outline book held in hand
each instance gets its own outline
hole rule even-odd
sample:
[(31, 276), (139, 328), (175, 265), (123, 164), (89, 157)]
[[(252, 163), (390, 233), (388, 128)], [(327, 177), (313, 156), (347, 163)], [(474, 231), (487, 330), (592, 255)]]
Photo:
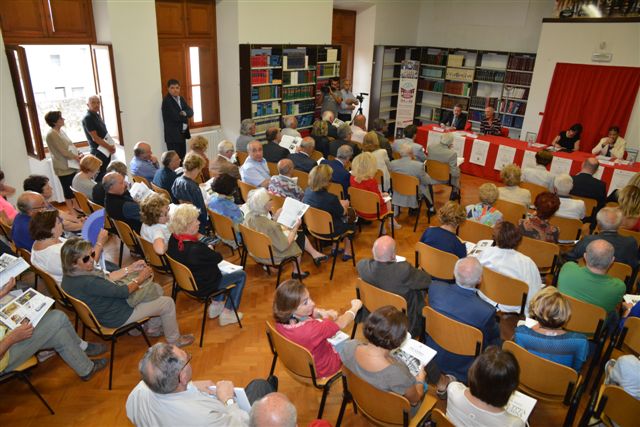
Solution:
[(435, 350), (420, 342), (409, 337), (404, 341), (400, 347), (391, 351), (391, 356), (406, 365), (413, 376), (417, 376), (421, 369), (429, 363), (434, 358), (437, 353)]
[(277, 221), (280, 224), (290, 229), (294, 227), (295, 223), (302, 217), (309, 207), (308, 205), (290, 197), (287, 197), (284, 203), (281, 211)]
[(55, 301), (51, 298), (46, 296), (31, 288), (30, 288), (16, 296), (9, 294), (0, 300), (0, 322), (12, 330), (16, 328), (24, 322), (29, 322), (35, 327)]
[(289, 153), (295, 153), (300, 144), (300, 142), (303, 140), (299, 137), (295, 137), (288, 135), (282, 135), (281, 140), (279, 144), (281, 147), (285, 148), (291, 152)]
[[(247, 396), (244, 388), (238, 387), (234, 387), (234, 397), (239, 408), (248, 413), (251, 409), (251, 405)], [(214, 392), (216, 391), (216, 386), (210, 386), (209, 389)], [(215, 396), (211, 395), (209, 396), (213, 398), (218, 398)]]
[(469, 242), (465, 242), (465, 245), (467, 249), (467, 255), (476, 255), (483, 251), (485, 249), (492, 246), (493, 244), (493, 240), (487, 240), (481, 240), (476, 243), (476, 244)]
[(12, 277), (16, 277), (29, 268), (29, 264), (23, 259), (18, 257), (13, 256), (7, 253), (0, 255), (0, 288), (7, 284), (7, 283)]
[(510, 414), (522, 419), (525, 424), (527, 424), (527, 421), (537, 402), (537, 400), (525, 394), (518, 391), (514, 391), (509, 400), (506, 406), (505, 410)]
[(334, 347), (335, 347), (339, 344), (351, 338), (350, 337), (350, 336), (344, 332), (340, 330), (335, 335), (330, 338), (327, 338), (327, 341)]

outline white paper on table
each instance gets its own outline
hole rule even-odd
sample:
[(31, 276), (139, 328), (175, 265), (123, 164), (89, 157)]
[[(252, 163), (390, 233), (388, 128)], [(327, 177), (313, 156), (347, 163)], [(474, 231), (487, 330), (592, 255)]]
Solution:
[(614, 190), (622, 188), (626, 185), (636, 172), (619, 169), (614, 169), (609, 187), (608, 195), (610, 195)]
[(461, 158), (464, 157), (464, 152), (466, 140), (466, 136), (457, 134), (453, 136), (453, 142), (452, 146), (453, 150), (457, 152), (457, 157)]
[(309, 207), (309, 205), (301, 202), (297, 200), (287, 196), (284, 203), (280, 214), (277, 221), (280, 224), (290, 229), (294, 227), (295, 223), (302, 217)]
[(475, 164), (482, 166), (485, 166), (489, 148), (490, 144), (489, 142), (484, 140), (476, 139), (473, 143), (470, 157), (469, 162)]
[[(115, 146), (115, 140), (107, 133), (104, 138), (105, 142), (111, 146)], [(103, 146), (99, 146), (97, 151), (99, 151), (105, 155), (106, 157), (110, 157), (111, 156), (111, 152)]]
[(570, 174), (571, 167), (573, 162), (571, 159), (560, 157), (554, 156), (551, 164), (550, 171), (553, 175)]
[(525, 150), (524, 153), (523, 160), (521, 165), (521, 169), (523, 169), (529, 167), (535, 167), (536, 165), (536, 160), (535, 158), (536, 152), (529, 150)]
[(497, 154), (494, 166), (494, 170), (501, 170), (506, 165), (514, 163), (515, 156), (516, 152), (516, 148), (504, 145), (500, 145)]
[(597, 170), (593, 175), (594, 178), (601, 180), (603, 174), (604, 168), (603, 166), (599, 166)]
[(535, 143), (535, 142), (531, 144), (532, 147), (541, 148), (547, 147), (547, 145), (540, 143)]
[(428, 132), (428, 134), (427, 147), (431, 146), (435, 144), (439, 144), (441, 140), (443, 134), (432, 130)]
[(524, 423), (526, 423), (537, 402), (537, 400), (518, 391), (514, 391), (509, 400), (506, 406), (505, 410), (510, 414), (522, 419)]
[[(248, 413), (249, 413), (251, 409), (251, 405), (249, 401), (244, 388), (238, 387), (234, 387), (234, 396), (237, 404), (240, 409)], [(214, 392), (216, 391), (216, 386), (211, 386), (208, 388)], [(217, 398), (212, 395), (211, 398)]]
[(295, 137), (288, 135), (282, 135), (279, 145), (287, 149), (292, 153), (296, 152), (297, 148), (302, 140), (303, 139), (299, 137)]

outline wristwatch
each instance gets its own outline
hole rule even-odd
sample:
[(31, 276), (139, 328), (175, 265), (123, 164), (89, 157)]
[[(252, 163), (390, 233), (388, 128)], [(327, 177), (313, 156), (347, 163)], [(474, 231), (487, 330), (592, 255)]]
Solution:
[(229, 406), (235, 403), (236, 402), (234, 398), (232, 397), (228, 399), (225, 402), (225, 406)]

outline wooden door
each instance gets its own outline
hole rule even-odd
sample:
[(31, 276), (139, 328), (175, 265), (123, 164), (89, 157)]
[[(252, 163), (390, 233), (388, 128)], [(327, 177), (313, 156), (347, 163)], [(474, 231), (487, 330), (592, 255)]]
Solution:
[(216, 37), (215, 31), (215, 10), (211, 1), (212, 0), (189, 0), (186, 4), (186, 33), (187, 37)]
[(94, 21), (91, 0), (53, 0), (48, 3), (50, 8), (50, 18), (47, 23), (49, 31), (51, 37), (70, 39), (95, 39)]
[(156, 3), (156, 14), (158, 37), (167, 37), (180, 38), (185, 36), (185, 22), (183, 2), (179, 1), (163, 0), (158, 0)]
[(0, 1), (0, 23), (5, 43), (17, 43), (25, 38), (40, 37), (45, 37), (47, 33), (46, 13), (41, 0), (33, 0), (11, 1)]
[[(186, 82), (186, 61), (184, 45), (182, 41), (167, 40), (159, 39), (159, 48), (161, 71), (162, 94), (166, 95), (167, 91), (166, 84), (169, 79), (177, 79), (184, 86)], [(182, 93), (183, 97), (187, 98), (186, 93)]]
[(341, 53), (340, 76), (341, 80), (347, 78), (352, 79), (353, 73), (353, 69), (355, 38), (356, 15), (355, 11), (337, 9), (333, 9), (332, 36), (332, 44), (341, 46)]

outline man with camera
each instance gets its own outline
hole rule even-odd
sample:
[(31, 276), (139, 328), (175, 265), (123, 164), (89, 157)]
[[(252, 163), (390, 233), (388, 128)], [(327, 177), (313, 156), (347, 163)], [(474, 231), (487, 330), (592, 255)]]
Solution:
[(330, 79), (328, 84), (321, 89), (322, 96), (321, 101), (321, 110), (323, 114), (326, 111), (331, 111), (336, 117), (343, 99), (340, 92), (339, 83), (339, 77), (335, 77)]

